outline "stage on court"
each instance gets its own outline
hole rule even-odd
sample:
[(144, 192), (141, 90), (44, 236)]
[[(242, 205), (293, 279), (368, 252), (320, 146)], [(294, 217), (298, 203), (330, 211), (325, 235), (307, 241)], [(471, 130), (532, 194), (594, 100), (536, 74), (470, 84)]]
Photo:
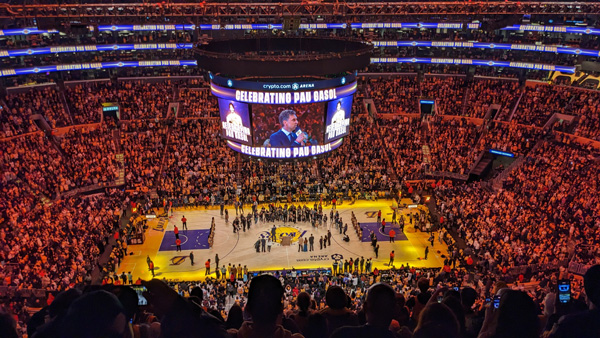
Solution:
[[(391, 225), (393, 209), (398, 206), (390, 200), (359, 201), (351, 206), (347, 203), (337, 207), (343, 222), (348, 224), (347, 234), (350, 238), (350, 242), (343, 241), (343, 235), (328, 221), (326, 226), (312, 227), (310, 223), (257, 222), (244, 232), (234, 233), (231, 223), (236, 215), (235, 209), (229, 206), (229, 224), (225, 223), (218, 207), (187, 209), (175, 209), (172, 216), (149, 220), (145, 243), (140, 245), (129, 245), (128, 252), (134, 253), (125, 258), (118, 269), (118, 273), (131, 271), (135, 278), (150, 279), (151, 275), (146, 262), (147, 255), (155, 262), (155, 277), (176, 280), (198, 280), (205, 277), (205, 261), (211, 258), (211, 271), (214, 278), (214, 262), (215, 254), (219, 254), (220, 266), (232, 264), (246, 266), (250, 271), (331, 267), (335, 258), (343, 260), (359, 257), (373, 258), (373, 267), (387, 270), (390, 251), (395, 250), (395, 267), (408, 263), (412, 266), (421, 267), (442, 267), (444, 258), (442, 255), (447, 256), (447, 246), (439, 242), (436, 232), (434, 248), (430, 248), (427, 261), (423, 259), (426, 245), (431, 245), (428, 241), (429, 234), (416, 230), (409, 220), (408, 213), (412, 211), (414, 216), (416, 209), (400, 208), (399, 211), (405, 215), (405, 225), (403, 234), (397, 225)], [(278, 239), (283, 235), (291, 237), (291, 246), (282, 246), (278, 241), (273, 243), (270, 252), (256, 252), (255, 244), (259, 239), (270, 235), (273, 225), (275, 225)], [(298, 252), (298, 239), (312, 236), (314, 236), (314, 251)], [(380, 246), (378, 259), (376, 257), (369, 238), (369, 229), (374, 230)], [(358, 221), (366, 230), (361, 239), (352, 226), (351, 217), (353, 211)], [(208, 247), (208, 238), (212, 217), (216, 223), (213, 248)], [(332, 232), (331, 245), (320, 250), (319, 239), (326, 236), (328, 230)], [(387, 224), (383, 233), (377, 221), (377, 214), (380, 209)], [(174, 226), (179, 227), (179, 235), (181, 242), (181, 251), (176, 251)], [(392, 228), (396, 231), (395, 242), (389, 242), (389, 232)], [(188, 230), (183, 230), (181, 219), (185, 214)], [(329, 218), (331, 206), (323, 208), (323, 212)], [(190, 252), (194, 253), (194, 266), (190, 260)], [(248, 204), (245, 215), (251, 211)]]

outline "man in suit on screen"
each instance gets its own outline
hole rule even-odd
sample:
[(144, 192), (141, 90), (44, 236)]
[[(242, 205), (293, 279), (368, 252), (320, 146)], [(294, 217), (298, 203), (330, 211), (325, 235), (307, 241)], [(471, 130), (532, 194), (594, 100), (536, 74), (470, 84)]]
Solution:
[(282, 111), (279, 116), (279, 121), (282, 128), (271, 135), (269, 139), (271, 147), (299, 147), (304, 145), (307, 137), (304, 132), (295, 133), (298, 124), (298, 120), (295, 111), (288, 109)]

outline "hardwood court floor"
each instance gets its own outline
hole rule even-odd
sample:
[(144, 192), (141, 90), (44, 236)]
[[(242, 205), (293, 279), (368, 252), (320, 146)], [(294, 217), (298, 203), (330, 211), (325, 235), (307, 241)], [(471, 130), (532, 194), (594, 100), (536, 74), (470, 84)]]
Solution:
[[(187, 209), (175, 209), (172, 216), (149, 220), (145, 243), (140, 245), (130, 245), (128, 251), (134, 253), (125, 258), (118, 269), (118, 273), (131, 271), (135, 278), (150, 279), (151, 275), (146, 262), (147, 255), (154, 261), (156, 278), (164, 278), (172, 280), (199, 280), (205, 277), (205, 261), (211, 258), (211, 271), (214, 277), (214, 262), (215, 254), (219, 255), (220, 265), (239, 264), (248, 266), (249, 271), (331, 267), (333, 262), (333, 257), (344, 260), (358, 257), (373, 258), (374, 266), (380, 269), (387, 269), (391, 250), (396, 251), (394, 265), (398, 268), (401, 264), (419, 267), (442, 267), (444, 259), (442, 255), (447, 255), (447, 245), (439, 243), (436, 232), (434, 249), (430, 248), (427, 260), (422, 259), (430, 234), (415, 230), (406, 217), (406, 224), (404, 234), (407, 240), (396, 240), (394, 244), (384, 240), (380, 240), (379, 258), (375, 258), (374, 252), (370, 242), (362, 242), (352, 227), (350, 219), (353, 211), (360, 223), (377, 223), (377, 211), (381, 210), (389, 228), (392, 216), (392, 207), (396, 207), (390, 199), (376, 201), (359, 201), (352, 205), (346, 204), (337, 207), (344, 223), (348, 223), (349, 242), (344, 242), (337, 229), (323, 226), (314, 229), (309, 223), (286, 224), (269, 222), (253, 224), (249, 231), (233, 234), (231, 223), (235, 216), (235, 208), (229, 207), (229, 224), (226, 225), (218, 207)], [(270, 252), (257, 253), (253, 245), (260, 237), (269, 235), (273, 225), (277, 225), (277, 234), (286, 233), (295, 237), (291, 246), (281, 246), (275, 242)], [(315, 238), (314, 251), (298, 252), (297, 239), (300, 235), (308, 237), (313, 234)], [(206, 239), (201, 236), (207, 235), (213, 216), (216, 224), (213, 248), (206, 248)], [(327, 233), (328, 228), (332, 231), (332, 244), (325, 249), (319, 250), (319, 238)], [(183, 251), (176, 252), (173, 234), (174, 224), (178, 226)], [(182, 229), (181, 219), (184, 214), (187, 219), (188, 231)], [(190, 251), (194, 253), (195, 258), (193, 267), (189, 258)], [(406, 215), (412, 210), (405, 208), (400, 211)], [(324, 209), (329, 219), (330, 205)], [(244, 210), (246, 214), (250, 212), (249, 207)]]

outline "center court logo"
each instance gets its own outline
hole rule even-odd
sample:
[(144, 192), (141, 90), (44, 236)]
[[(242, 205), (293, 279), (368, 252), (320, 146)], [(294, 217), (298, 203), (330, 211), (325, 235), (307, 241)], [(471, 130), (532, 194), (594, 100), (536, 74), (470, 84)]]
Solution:
[[(297, 242), (300, 238), (306, 234), (307, 230), (302, 230), (298, 228), (289, 226), (281, 226), (276, 228), (276, 238), (275, 242), (280, 243), (282, 236), (291, 236), (291, 243)], [(264, 239), (262, 238), (269, 239), (271, 236), (271, 230), (267, 231), (264, 231), (259, 234), (259, 239)]]

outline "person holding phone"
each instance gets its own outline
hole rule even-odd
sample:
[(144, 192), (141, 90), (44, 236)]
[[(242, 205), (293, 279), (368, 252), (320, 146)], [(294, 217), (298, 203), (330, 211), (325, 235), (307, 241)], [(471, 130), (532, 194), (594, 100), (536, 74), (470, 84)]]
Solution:
[[(600, 265), (596, 264), (588, 269), (584, 276), (584, 287), (587, 297), (587, 303), (589, 310), (563, 316), (554, 327), (549, 337), (551, 338), (576, 337), (586, 338), (589, 337), (599, 337), (600, 331)], [(559, 299), (560, 304), (560, 295), (558, 295)], [(566, 293), (565, 289), (562, 293)], [(570, 293), (570, 285), (569, 290)]]

